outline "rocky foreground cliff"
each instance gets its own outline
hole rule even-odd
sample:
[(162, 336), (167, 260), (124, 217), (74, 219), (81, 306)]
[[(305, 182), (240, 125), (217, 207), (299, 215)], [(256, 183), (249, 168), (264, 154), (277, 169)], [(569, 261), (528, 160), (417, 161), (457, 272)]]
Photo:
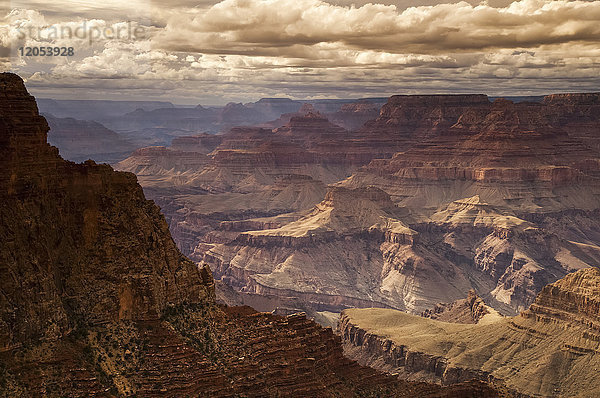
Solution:
[(57, 149), (46, 143), (48, 126), (18, 75), (0, 74), (0, 273), (0, 395), (10, 397), (38, 396), (59, 397), (96, 396), (100, 397), (131, 396), (149, 397), (218, 396), (373, 396), (490, 397), (499, 395), (483, 383), (462, 384), (446, 389), (433, 385), (400, 381), (344, 358), (338, 336), (300, 315), (284, 317), (259, 313), (248, 307), (228, 308), (215, 305), (214, 284), (209, 268), (199, 268), (178, 251), (158, 207), (146, 199), (133, 174), (113, 171), (109, 166), (92, 163), (76, 164), (60, 159)]
[(441, 322), (386, 309), (350, 309), (342, 313), (339, 328), (344, 340), (346, 354), (365, 364), (369, 364), (411, 380), (425, 380), (448, 384), (475, 378), (504, 386), (514, 393), (535, 397), (597, 397), (600, 393), (600, 382), (596, 376), (600, 365), (600, 270), (596, 267), (571, 273), (562, 279), (543, 288), (529, 309), (516, 317), (500, 319), (490, 323), (473, 325)]

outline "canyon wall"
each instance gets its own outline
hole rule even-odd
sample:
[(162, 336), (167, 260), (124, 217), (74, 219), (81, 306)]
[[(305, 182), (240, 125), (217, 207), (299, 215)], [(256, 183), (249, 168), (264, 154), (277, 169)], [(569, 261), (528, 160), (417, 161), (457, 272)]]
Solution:
[[(216, 278), (241, 295), (236, 299), (268, 311), (278, 308), (304, 310), (312, 317), (358, 305), (396, 308), (418, 314), (440, 302), (451, 302), (464, 298), (471, 289), (502, 314), (513, 315), (529, 307), (542, 287), (574, 270), (595, 265), (600, 261), (600, 226), (597, 215), (600, 208), (600, 153), (593, 144), (600, 124), (596, 94), (551, 95), (539, 102), (514, 103), (500, 98), (493, 101), (483, 95), (392, 96), (376, 117), (357, 130), (336, 127), (333, 116), (306, 105), (270, 126), (233, 128), (208, 145), (207, 137), (187, 138), (188, 149), (176, 145), (152, 156), (135, 154), (117, 167), (137, 173), (146, 193), (162, 207), (179, 247), (196, 262), (210, 266)], [(364, 190), (372, 186), (390, 197), (390, 206), (364, 197)], [(344, 105), (343, 114), (368, 113), (369, 105), (358, 103)], [(348, 200), (330, 202), (326, 197), (342, 189), (349, 191)], [(184, 159), (193, 159), (196, 150), (198, 164)]]
[(600, 387), (597, 379), (590, 376), (598, 366), (599, 331), (598, 327), (600, 272), (596, 267), (573, 272), (560, 280), (543, 288), (529, 309), (512, 318), (499, 318), (493, 322), (475, 325), (446, 323), (417, 317), (392, 310), (368, 309), (354, 309), (345, 311), (340, 319), (339, 330), (345, 343), (345, 351), (349, 357), (391, 373), (396, 373), (408, 380), (418, 380), (450, 384), (475, 378), (506, 388), (516, 396), (555, 397), (589, 397), (597, 395)]
[(247, 307), (230, 308), (216, 305), (213, 279), (209, 268), (197, 266), (180, 253), (156, 204), (146, 199), (133, 174), (113, 171), (109, 165), (77, 164), (63, 160), (46, 141), (48, 126), (18, 75), (0, 74), (0, 264), (0, 380), (0, 395), (10, 397), (35, 396), (93, 396), (104, 397), (127, 396), (162, 397), (201, 396), (225, 397), (238, 396), (315, 396), (323, 397), (352, 396), (494, 397), (500, 395), (484, 383), (467, 383), (445, 389), (435, 385), (402, 381), (358, 364), (344, 357), (339, 337), (299, 314), (286, 317), (261, 313)]

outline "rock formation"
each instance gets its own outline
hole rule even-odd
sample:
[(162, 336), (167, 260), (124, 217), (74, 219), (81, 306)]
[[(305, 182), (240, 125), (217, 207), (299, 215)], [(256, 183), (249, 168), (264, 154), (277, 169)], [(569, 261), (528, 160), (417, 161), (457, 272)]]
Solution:
[(433, 319), (445, 322), (473, 324), (481, 323), (481, 321), (488, 322), (496, 320), (499, 314), (492, 308), (486, 305), (484, 301), (477, 294), (474, 290), (470, 290), (468, 294), (467, 298), (450, 303), (442, 303), (436, 304), (433, 308), (428, 309), (421, 313), (422, 317)]
[(65, 161), (58, 156), (58, 150), (46, 143), (47, 123), (38, 113), (34, 98), (28, 95), (20, 78), (11, 74), (2, 74), (1, 85), (2, 91), (0, 115), (2, 127), (0, 142), (2, 173), (0, 181), (2, 200), (2, 238), (0, 254), (3, 274), (13, 276), (2, 279), (1, 318), (1, 344), (4, 349), (18, 348), (26, 341), (34, 339), (55, 339), (64, 336), (80, 325), (105, 323), (122, 319), (158, 319), (168, 305), (199, 302), (212, 293), (212, 279), (206, 270), (200, 270), (180, 254), (170, 236), (164, 219), (155, 205), (146, 199), (133, 174), (114, 172), (108, 165), (97, 165), (92, 162), (77, 164)]
[(191, 108), (161, 108), (149, 110), (137, 109), (122, 116), (111, 120), (108, 126), (118, 131), (126, 130), (157, 129), (157, 128), (178, 129), (184, 130), (189, 132), (218, 131), (219, 115), (219, 111), (215, 109), (199, 106)]
[(222, 135), (207, 134), (205, 133), (192, 136), (187, 136), (177, 137), (173, 139), (170, 148), (173, 149), (188, 152), (194, 152), (208, 154), (214, 150), (222, 142)]
[(162, 146), (155, 146), (137, 149), (133, 152), (130, 157), (121, 163), (121, 168), (126, 168), (134, 157), (136, 161), (129, 166), (129, 169), (136, 174), (157, 176), (168, 173), (169, 177), (177, 176), (178, 172), (184, 173), (191, 169), (203, 167), (209, 163), (209, 158), (204, 154), (195, 151), (191, 152), (169, 148)]
[(597, 151), (600, 151), (600, 138), (597, 132), (600, 127), (600, 122), (598, 117), (600, 110), (600, 93), (583, 93), (579, 94), (558, 94), (546, 96), (543, 101), (547, 108), (547, 114), (556, 120), (556, 123), (560, 125), (565, 129), (569, 131), (569, 134), (580, 139)]
[[(121, 170), (136, 173), (146, 191), (165, 211), (170, 227), (181, 249), (197, 261), (203, 257), (203, 243), (215, 241), (214, 231), (221, 222), (273, 216), (309, 209), (323, 199), (326, 190), (325, 185), (347, 177), (364, 161), (347, 152), (338, 144), (347, 137), (348, 132), (342, 128), (333, 124), (312, 108), (314, 112), (292, 117), (288, 124), (277, 129), (250, 127), (233, 128), (225, 134), (175, 138), (169, 149), (144, 149), (136, 152), (116, 166)], [(296, 218), (293, 214), (286, 219)]]
[[(117, 115), (106, 115), (100, 112), (98, 116), (104, 124), (118, 132), (131, 134), (141, 131), (151, 132), (157, 137), (162, 130), (176, 132), (181, 136), (208, 132), (212, 133), (225, 132), (234, 127), (260, 125), (275, 128), (287, 124), (292, 116), (305, 113), (300, 108), (309, 105), (320, 112), (335, 119), (336, 124), (351, 130), (357, 129), (368, 120), (376, 118), (382, 103), (378, 99), (360, 101), (356, 103), (350, 100), (315, 100), (311, 104), (284, 98), (264, 98), (256, 102), (244, 103), (229, 103), (225, 106), (213, 107), (204, 107), (200, 105), (193, 107), (174, 107), (173, 105), (156, 108), (140, 102), (140, 107)], [(50, 113), (54, 110), (66, 114), (61, 108), (49, 103), (47, 107)], [(122, 109), (130, 108), (126, 106)]]
[(460, 325), (425, 319), (393, 310), (379, 309), (354, 309), (344, 311), (338, 327), (344, 340), (346, 353), (362, 362), (399, 374), (408, 379), (435, 381), (444, 384), (475, 378), (503, 386), (516, 394), (540, 397), (591, 397), (600, 394), (600, 382), (594, 375), (600, 365), (598, 354), (600, 304), (600, 269), (590, 268), (572, 273), (560, 280), (543, 288), (530, 309), (513, 318), (501, 318), (492, 323), (473, 325)]
[(335, 124), (341, 126), (350, 131), (354, 131), (360, 129), (363, 125), (369, 121), (374, 120), (379, 116), (380, 106), (376, 103), (365, 101), (358, 101), (360, 102), (351, 103), (342, 105), (338, 111), (329, 115), (329, 119)]
[(278, 118), (284, 114), (291, 114), (297, 112), (302, 107), (302, 103), (299, 101), (295, 101), (288, 98), (263, 98), (253, 103), (248, 103), (244, 105), (247, 107), (253, 109), (262, 114), (269, 120), (273, 120)]
[[(381, 109), (379, 116), (354, 132), (334, 125), (326, 114), (307, 104), (298, 112), (286, 115), (285, 125), (235, 128), (216, 137), (210, 145), (193, 143), (189, 137), (186, 148), (197, 148), (201, 161), (185, 170), (165, 152), (162, 159), (135, 155), (118, 165), (123, 170), (137, 172), (144, 190), (163, 208), (179, 247), (195, 261), (209, 263), (216, 276), (261, 310), (304, 310), (314, 317), (358, 305), (390, 307), (418, 314), (439, 303), (463, 299), (472, 288), (490, 306), (508, 316), (528, 308), (542, 287), (576, 269), (594, 265), (600, 260), (600, 183), (600, 153), (594, 146), (599, 118), (596, 94), (551, 95), (538, 102), (513, 102), (502, 99), (491, 101), (484, 95), (392, 96)], [(378, 216), (382, 213), (413, 232), (396, 241), (355, 221), (352, 193), (347, 201), (322, 201), (339, 187), (357, 191), (357, 203), (365, 205), (361, 192), (372, 186), (387, 194), (395, 208), (389, 215), (390, 206), (374, 203), (360, 209)], [(314, 237), (298, 235), (298, 231), (310, 230), (315, 210), (332, 207), (348, 217), (319, 228)], [(324, 273), (339, 275), (341, 283), (327, 277), (313, 277), (302, 271), (304, 262)], [(345, 111), (362, 108), (356, 104), (344, 106)], [(348, 228), (361, 230), (347, 238)]]
[(95, 121), (102, 123), (108, 121), (139, 109), (150, 111), (156, 109), (172, 108), (176, 107), (170, 102), (158, 101), (132, 101), (98, 100), (77, 99), (75, 100), (64, 100), (37, 98), (36, 101), (41, 114), (50, 114), (60, 118), (71, 118)]
[[(385, 190), (399, 206), (405, 206), (416, 220), (430, 226), (424, 231), (417, 225), (408, 224), (416, 231), (430, 235), (432, 240), (446, 242), (456, 261), (464, 261), (487, 274), (492, 285), (490, 291), (474, 282), (473, 287), (493, 306), (506, 313), (526, 308), (544, 285), (567, 273), (571, 269), (594, 265), (598, 254), (595, 215), (600, 207), (598, 186), (599, 154), (583, 140), (571, 135), (569, 129), (549, 116), (548, 105), (532, 103), (515, 103), (499, 99), (488, 105), (470, 98), (475, 105), (458, 116), (453, 124), (451, 119), (439, 118), (432, 124), (428, 118), (423, 123), (433, 127), (417, 133), (423, 140), (417, 144), (407, 139), (407, 149), (396, 154), (389, 160), (376, 159), (339, 185), (349, 187), (373, 185)], [(378, 123), (393, 121), (407, 107), (402, 103), (392, 108), (386, 108)], [(581, 217), (587, 219), (577, 231), (566, 231), (562, 226)], [(579, 251), (583, 244), (592, 244), (593, 259)], [(390, 128), (402, 136), (404, 123), (393, 122)], [(459, 231), (450, 226), (462, 225)]]
[(34, 396), (142, 396), (146, 397), (205, 396), (288, 396), (493, 397), (499, 394), (483, 383), (468, 383), (447, 388), (421, 383), (404, 382), (362, 366), (343, 357), (339, 337), (299, 314), (286, 317), (257, 313), (248, 307), (228, 308), (215, 305), (214, 284), (209, 268), (199, 268), (176, 249), (164, 219), (153, 202), (146, 200), (133, 174), (113, 171), (110, 166), (91, 163), (77, 164), (60, 159), (57, 149), (45, 143), (48, 127), (20, 78), (12, 74), (0, 74), (0, 234), (0, 355), (0, 395), (9, 397)]
[[(243, 294), (247, 303), (266, 310), (273, 303), (282, 306), (307, 310), (312, 314), (321, 311), (337, 312), (351, 306), (380, 306), (405, 307), (404, 298), (379, 290), (392, 269), (384, 269), (385, 258), (380, 247), (400, 247), (411, 250), (415, 233), (398, 219), (404, 213), (394, 205), (386, 193), (376, 188), (363, 188), (352, 190), (337, 187), (327, 193), (324, 200), (312, 209), (298, 214), (297, 220), (277, 223), (275, 218), (271, 223), (236, 223), (236, 227), (230, 228), (228, 223), (221, 224), (220, 229), (227, 227), (228, 236), (221, 234), (221, 241), (216, 240), (204, 256), (201, 264), (209, 264), (213, 269), (215, 276)], [(267, 297), (278, 298), (270, 303)], [(231, 230), (238, 232), (232, 236)], [(442, 297), (447, 297), (442, 291)]]

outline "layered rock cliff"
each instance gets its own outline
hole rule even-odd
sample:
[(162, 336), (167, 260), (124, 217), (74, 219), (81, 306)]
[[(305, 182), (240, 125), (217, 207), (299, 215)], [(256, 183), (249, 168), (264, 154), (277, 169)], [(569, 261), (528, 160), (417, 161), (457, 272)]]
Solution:
[(551, 117), (556, 119), (557, 124), (559, 124), (569, 131), (571, 135), (580, 139), (597, 151), (600, 151), (600, 137), (597, 132), (600, 127), (600, 121), (598, 116), (600, 113), (600, 93), (576, 93), (574, 94), (556, 94), (547, 96), (543, 99), (543, 103), (547, 106), (547, 114)]
[(391, 372), (397, 372), (407, 379), (436, 381), (445, 384), (475, 377), (529, 396), (552, 397), (593, 397), (600, 392), (600, 384), (594, 376), (598, 366), (599, 331), (598, 326), (600, 283), (600, 271), (595, 267), (570, 274), (558, 281), (543, 288), (530, 309), (515, 317), (502, 319), (483, 325), (460, 325), (424, 319), (392, 310), (370, 309), (347, 310), (342, 315), (339, 328), (344, 340), (346, 353), (364, 364), (370, 364)]
[(377, 118), (379, 115), (381, 106), (376, 103), (365, 101), (354, 102), (356, 103), (345, 104), (337, 111), (329, 115), (330, 120), (334, 123), (343, 127), (350, 131), (354, 131), (359, 129), (366, 123)]
[[(570, 274), (555, 283), (545, 286), (529, 309), (521, 315), (539, 322), (550, 323), (566, 323), (576, 325), (582, 325), (590, 329), (590, 333), (600, 334), (600, 271), (596, 268)], [(592, 334), (588, 337), (593, 338)]]
[[(347, 305), (389, 306), (418, 314), (438, 303), (463, 299), (472, 288), (488, 305), (509, 316), (528, 308), (542, 287), (576, 269), (591, 266), (600, 260), (599, 218), (600, 204), (600, 154), (592, 144), (599, 119), (594, 94), (551, 95), (539, 103), (490, 100), (483, 95), (392, 96), (376, 118), (354, 132), (332, 124), (333, 117), (307, 105), (279, 120), (283, 125), (233, 129), (214, 140), (214, 147), (198, 144), (199, 158), (207, 156), (210, 163), (181, 170), (176, 160), (163, 153), (155, 158), (135, 156), (120, 164), (121, 169), (137, 172), (145, 191), (162, 206), (179, 247), (194, 260), (209, 263), (216, 275), (261, 309), (288, 308), (312, 311), (316, 308), (339, 311)], [(344, 206), (348, 217), (311, 235), (299, 236), (315, 207), (325, 206), (326, 185), (361, 191), (372, 185), (387, 194), (398, 209), (391, 218), (412, 230), (411, 235), (378, 232), (362, 224), (362, 233), (340, 239), (357, 224), (352, 212), (354, 198), (331, 205), (339, 210)], [(344, 282), (292, 272), (301, 261), (319, 265), (316, 269), (334, 269)], [(344, 112), (360, 111), (367, 104), (345, 104)], [(362, 284), (351, 282), (354, 274), (366, 275)], [(304, 292), (317, 288), (319, 296)], [(369, 211), (379, 214), (375, 204)], [(368, 300), (356, 302), (357, 295)], [(159, 169), (146, 168), (154, 163)]]
[[(437, 186), (442, 198), (430, 197), (428, 205), (433, 206), (443, 203), (443, 194), (458, 183), (469, 182), (477, 183), (478, 194), (488, 203), (499, 204), (514, 197), (520, 199), (521, 208), (541, 197), (553, 198), (552, 188), (566, 187), (586, 183), (592, 186), (598, 169), (598, 153), (557, 125), (546, 115), (547, 109), (544, 105), (523, 103), (517, 104), (500, 99), (487, 106), (479, 106), (464, 111), (451, 126), (447, 126), (434, 137), (404, 151), (396, 153), (391, 160), (376, 160), (352, 178), (359, 184), (374, 177), (382, 177), (389, 181), (388, 186), (394, 185), (394, 191), (389, 193), (405, 196), (408, 189), (416, 186), (417, 190), (401, 202), (409, 205), (412, 198), (420, 205), (422, 200), (420, 193), (423, 189)], [(507, 192), (501, 196), (486, 192), (486, 186), (495, 185)]]
[[(353, 189), (337, 188), (330, 190), (323, 201), (310, 210), (301, 213), (295, 221), (286, 220), (274, 225), (255, 223), (239, 224), (238, 233), (230, 232), (230, 238), (221, 242), (215, 241), (204, 255), (201, 264), (210, 264), (216, 277), (229, 285), (242, 294), (247, 302), (265, 310), (274, 303), (279, 306), (306, 310), (312, 315), (320, 311), (338, 312), (342, 309), (353, 306), (370, 306), (404, 308), (409, 300), (380, 289), (393, 269), (388, 265), (382, 248), (397, 247), (407, 251), (414, 250), (416, 233), (398, 219), (404, 212), (395, 206), (386, 193), (376, 188)], [(265, 298), (261, 303), (257, 297), (280, 297), (271, 301)], [(440, 291), (440, 298), (447, 298), (451, 293)]]
[[(314, 315), (315, 311), (339, 311), (350, 306), (367, 306), (388, 307), (419, 313), (441, 302), (451, 302), (463, 298), (470, 289), (476, 288), (490, 305), (505, 314), (512, 314), (530, 304), (538, 291), (554, 277), (593, 263), (599, 257), (595, 246), (584, 246), (571, 239), (582, 239), (582, 235), (593, 238), (597, 222), (591, 219), (577, 231), (564, 232), (555, 227), (550, 231), (481, 201), (477, 196), (454, 202), (422, 222), (405, 208), (396, 206), (384, 191), (375, 187), (350, 189), (337, 187), (330, 190), (323, 201), (311, 210), (297, 213), (291, 219), (284, 216), (258, 218), (244, 223), (237, 222), (237, 228), (221, 232), (227, 224), (221, 224), (212, 236), (223, 237), (206, 244), (201, 264), (209, 264), (216, 277), (248, 297), (254, 305), (266, 311), (272, 305), (303, 309)], [(257, 304), (256, 296), (279, 297)], [(567, 216), (561, 221), (567, 223), (573, 216)]]
[(177, 250), (162, 215), (152, 201), (147, 201), (133, 174), (117, 172), (105, 165), (71, 163), (59, 158), (57, 149), (45, 143), (48, 127), (20, 78), (11, 74), (0, 74), (0, 266), (3, 276), (0, 283), (0, 394), (4, 396), (105, 396), (179, 397), (184, 396), (357, 396), (490, 397), (499, 395), (483, 383), (469, 383), (445, 389), (432, 385), (404, 382), (359, 365), (343, 357), (339, 338), (301, 315), (284, 317), (258, 313), (248, 307), (228, 308), (215, 305), (214, 283), (208, 268), (197, 267)]
[[(526, 308), (544, 285), (567, 273), (571, 269), (594, 265), (599, 255), (595, 216), (600, 206), (598, 186), (599, 155), (585, 140), (564, 121), (558, 121), (552, 112), (571, 116), (565, 118), (574, 122), (579, 117), (565, 105), (544, 103), (514, 103), (500, 99), (488, 104), (469, 98), (474, 105), (453, 119), (440, 119), (421, 132), (417, 129), (414, 134), (423, 139), (417, 144), (407, 139), (407, 148), (390, 159), (376, 159), (339, 185), (351, 188), (372, 185), (385, 190), (399, 206), (406, 206), (414, 218), (428, 225), (428, 233), (435, 231), (440, 240), (446, 241), (454, 253), (455, 261), (465, 260), (491, 277), (488, 281), (496, 285), (489, 290), (473, 284), (474, 288), (493, 306), (507, 313), (505, 304), (517, 311)], [(395, 131), (402, 136), (401, 123), (391, 116), (404, 114), (406, 106), (401, 100), (391, 100), (385, 112), (387, 117), (378, 119), (383, 129), (388, 122), (390, 131)], [(569, 101), (582, 101), (581, 108), (587, 105), (589, 95), (574, 96)], [(565, 229), (567, 223), (577, 225), (583, 217), (582, 228)], [(592, 259), (580, 251), (586, 246), (585, 252), (594, 253)], [(449, 229), (450, 225), (462, 228), (460, 233)], [(422, 232), (421, 226), (409, 224), (415, 231)], [(406, 116), (402, 120), (408, 125), (412, 118)]]
[(2, 95), (0, 115), (2, 127), (0, 142), (2, 173), (0, 181), (2, 236), (0, 255), (3, 274), (11, 276), (2, 279), (1, 317), (3, 349), (15, 348), (32, 339), (50, 340), (63, 337), (77, 327), (89, 324), (101, 324), (121, 320), (137, 320), (158, 319), (169, 304), (198, 303), (212, 294), (212, 279), (207, 270), (201, 270), (180, 254), (169, 234), (164, 218), (152, 202), (145, 199), (141, 188), (132, 174), (114, 172), (109, 166), (92, 163), (76, 164), (60, 159), (57, 149), (46, 143), (47, 123), (38, 113), (35, 101), (26, 91), (21, 79), (11, 74), (1, 74)]
[(345, 152), (338, 144), (349, 132), (331, 123), (311, 107), (304, 107), (310, 114), (297, 114), (284, 126), (277, 129), (235, 127), (225, 134), (214, 136), (181, 137), (174, 140), (169, 149), (144, 149), (136, 152), (116, 167), (121, 170), (136, 173), (147, 194), (154, 199), (164, 209), (171, 229), (181, 249), (195, 260), (201, 260), (203, 253), (204, 243), (215, 242), (215, 234), (220, 234), (217, 227), (224, 222), (274, 216), (307, 210), (323, 199), (326, 184), (332, 183), (349, 176), (358, 165), (354, 156)]

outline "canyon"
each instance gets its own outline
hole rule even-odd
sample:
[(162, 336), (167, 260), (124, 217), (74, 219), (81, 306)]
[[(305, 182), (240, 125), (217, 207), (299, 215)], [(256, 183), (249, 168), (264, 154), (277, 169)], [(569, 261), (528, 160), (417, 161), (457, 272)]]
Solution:
[(389, 309), (348, 309), (342, 313), (339, 330), (344, 340), (345, 353), (350, 357), (388, 372), (400, 374), (405, 379), (436, 381), (442, 384), (449, 384), (472, 379), (486, 380), (505, 387), (515, 395), (522, 394), (533, 397), (590, 397), (599, 395), (600, 385), (597, 378), (589, 376), (598, 370), (600, 274), (599, 268), (587, 268), (570, 274), (558, 281), (543, 288), (529, 309), (514, 317), (498, 318), (475, 324), (448, 323), (420, 317)]
[[(343, 100), (329, 99), (317, 100), (309, 102), (294, 100), (287, 98), (263, 98), (255, 102), (241, 103), (231, 102), (225, 105), (175, 105), (171, 102), (151, 101), (70, 100), (40, 99), (38, 103), (41, 113), (48, 119), (52, 129), (50, 139), (69, 160), (79, 161), (91, 159), (97, 162), (115, 164), (129, 156), (134, 149), (150, 146), (169, 146), (175, 138), (209, 134), (213, 135), (240, 126), (280, 127), (288, 123), (290, 118), (297, 115), (307, 106), (330, 117), (333, 122), (345, 128), (356, 130), (365, 122), (377, 116), (380, 108), (386, 101), (381, 98), (347, 99)], [(107, 143), (111, 139), (115, 145), (112, 152), (107, 152)]]
[(352, 306), (389, 308), (419, 314), (439, 303), (463, 299), (471, 289), (492, 308), (504, 315), (515, 315), (528, 308), (543, 287), (576, 270), (600, 264), (600, 152), (597, 145), (600, 126), (600, 94), (553, 94), (534, 102), (517, 102), (483, 95), (391, 96), (375, 116), (372, 105), (356, 102), (335, 113), (325, 113), (306, 103), (297, 111), (282, 115), (276, 123), (234, 128), (213, 137), (207, 134), (175, 138), (169, 147), (141, 149), (115, 167), (136, 174), (147, 195), (162, 208), (177, 245), (185, 255), (202, 266), (211, 268), (222, 300), (278, 313), (304, 312), (324, 325), (335, 326), (337, 313)]
[[(463, 398), (509, 396), (484, 382), (474, 381), (446, 387), (426, 383), (405, 381), (360, 365), (343, 356), (340, 337), (301, 314), (285, 316), (257, 312), (248, 306), (228, 307), (216, 303), (214, 279), (208, 266), (199, 266), (182, 255), (171, 236), (166, 221), (153, 201), (147, 200), (135, 176), (91, 161), (78, 164), (61, 159), (56, 148), (47, 143), (48, 126), (19, 76), (3, 72), (0, 77), (0, 268), (0, 393), (4, 396), (92, 396), (107, 397), (124, 396), (165, 397), (188, 396), (299, 396), (316, 397), (365, 396)], [(373, 196), (387, 202), (380, 193)]]
[(50, 128), (48, 138), (48, 142), (52, 145), (58, 147), (61, 157), (78, 163), (91, 159), (99, 163), (115, 163), (126, 158), (136, 149), (136, 145), (115, 132), (96, 122), (71, 118), (58, 118), (46, 113), (44, 116), (47, 121)]

